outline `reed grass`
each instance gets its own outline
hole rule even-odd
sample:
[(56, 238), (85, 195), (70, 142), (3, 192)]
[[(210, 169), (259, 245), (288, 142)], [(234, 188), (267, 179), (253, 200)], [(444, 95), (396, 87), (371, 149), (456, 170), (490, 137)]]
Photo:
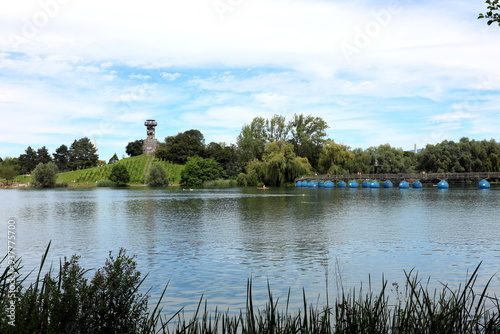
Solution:
[[(268, 282), (266, 305), (260, 308), (255, 306), (251, 279), (247, 280), (246, 305), (236, 315), (228, 311), (211, 311), (201, 295), (195, 312), (187, 314), (181, 309), (173, 314), (164, 314), (161, 305), (167, 290), (167, 283), (156, 305), (148, 306), (148, 295), (139, 293), (146, 276), (142, 278), (137, 270), (134, 258), (127, 256), (122, 249), (115, 258), (111, 253), (104, 267), (97, 270), (90, 281), (83, 277), (89, 272), (79, 266), (77, 255), (60, 261), (58, 274), (51, 265), (47, 273), (42, 272), (50, 245), (44, 254), (34, 282), (25, 287), (25, 283), (29, 275), (20, 276), (21, 263), (18, 259), (13, 265), (14, 273), (7, 267), (0, 277), (0, 333), (181, 333), (192, 334), (219, 333), (223, 334), (290, 333), (357, 333), (423, 334), (440, 333), (460, 334), (471, 333), (500, 333), (500, 303), (496, 296), (487, 295), (491, 281), (499, 279), (495, 274), (478, 292), (476, 288), (480, 263), (464, 282), (454, 289), (443, 283), (440, 290), (429, 288), (430, 278), (422, 281), (414, 271), (405, 272), (406, 281), (402, 290), (395, 282), (390, 289), (384, 278), (380, 291), (374, 291), (369, 277), (368, 286), (346, 291), (341, 283), (333, 305), (327, 300), (326, 305), (309, 304), (305, 290), (302, 291), (302, 306), (298, 309), (290, 310), (290, 289), (284, 302), (275, 299)], [(16, 326), (9, 325), (5, 310), (9, 304), (8, 294), (13, 276), (15, 276), (16, 308)], [(0, 263), (4, 264), (5, 258)]]

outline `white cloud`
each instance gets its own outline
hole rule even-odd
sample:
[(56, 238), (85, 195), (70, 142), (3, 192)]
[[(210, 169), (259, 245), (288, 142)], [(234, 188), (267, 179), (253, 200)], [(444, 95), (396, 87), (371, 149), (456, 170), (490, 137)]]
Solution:
[[(146, 0), (140, 3), (130, 0), (114, 3), (90, 0), (84, 2), (53, 0), (50, 8), (41, 1), (7, 1), (0, 4), (0, 110), (3, 119), (14, 121), (13, 114), (26, 120), (22, 143), (46, 140), (52, 135), (75, 137), (84, 132), (100, 132), (103, 143), (124, 142), (120, 136), (143, 137), (141, 124), (131, 130), (132, 123), (141, 122), (141, 118), (157, 117), (165, 127), (165, 132), (198, 128), (216, 141), (234, 142), (240, 127), (257, 116), (270, 117), (277, 112), (289, 118), (296, 112), (323, 117), (331, 125), (331, 137), (341, 136), (347, 145), (364, 147), (388, 142), (396, 146), (402, 141), (415, 141), (445, 130), (480, 136), (482, 127), (487, 135), (498, 136), (491, 124), (498, 124), (498, 92), (500, 88), (498, 65), (500, 31), (475, 18), (484, 8), (484, 3), (461, 0), (432, 2), (386, 1), (351, 2), (336, 0), (260, 0), (229, 2), (231, 8), (223, 13), (214, 8), (212, 0), (162, 1)], [(14, 129), (0, 133), (0, 142), (19, 143)], [(354, 51), (346, 54), (345, 45), (350, 45)], [(488, 126), (481, 125), (480, 119), (488, 119)], [(101, 144), (101, 153), (107, 149)]]

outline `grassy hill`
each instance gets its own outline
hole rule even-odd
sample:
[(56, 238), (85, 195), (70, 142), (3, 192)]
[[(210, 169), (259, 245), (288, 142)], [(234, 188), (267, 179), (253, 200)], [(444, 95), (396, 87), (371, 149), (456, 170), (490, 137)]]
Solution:
[[(114, 164), (104, 166), (68, 172), (65, 172), (58, 174), (57, 182), (59, 183), (64, 182), (70, 184), (93, 184), (98, 181), (109, 179), (109, 175)], [(124, 164), (126, 167), (131, 177), (130, 182), (132, 184), (141, 184), (145, 183), (151, 164), (156, 161), (153, 155), (149, 155), (143, 154), (143, 155), (127, 158), (125, 158), (115, 163), (116, 164)], [(176, 184), (180, 183), (180, 174), (184, 166), (174, 164), (167, 162), (160, 161), (165, 167), (171, 184)]]

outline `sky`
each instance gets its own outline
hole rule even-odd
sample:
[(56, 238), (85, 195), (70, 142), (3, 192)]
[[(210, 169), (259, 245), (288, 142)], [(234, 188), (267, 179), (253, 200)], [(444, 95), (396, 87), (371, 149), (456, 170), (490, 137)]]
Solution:
[(479, 140), (500, 140), (500, 28), (476, 17), (487, 9), (483, 0), (390, 1), (368, 0), (167, 0), (161, 1), (25, 0), (0, 2), (0, 157), (18, 157), (29, 146), (35, 149), (46, 146), (52, 154), (62, 143), (69, 147), (75, 139), (86, 137), (96, 141), (100, 159), (108, 161), (115, 152), (121, 158), (128, 142), (146, 138), (145, 119), (156, 119), (156, 137), (160, 140), (191, 129), (201, 130), (207, 142), (234, 143), (243, 126), (257, 117), (270, 118), (274, 115), (283, 115), (290, 121), (295, 113), (324, 118), (328, 125), (328, 137), (353, 148), (365, 148), (386, 144), (407, 150), (463, 137)]

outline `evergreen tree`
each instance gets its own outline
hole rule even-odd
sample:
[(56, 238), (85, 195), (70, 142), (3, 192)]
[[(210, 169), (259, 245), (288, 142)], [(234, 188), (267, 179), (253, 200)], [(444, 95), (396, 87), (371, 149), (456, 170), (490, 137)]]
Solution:
[(67, 146), (63, 144), (58, 148), (56, 150), (54, 154), (53, 152), (54, 161), (59, 169), (61, 171), (65, 171), (69, 170), (69, 165), (68, 167), (69, 159), (69, 155), (70, 153)]
[(116, 152), (111, 158), (108, 163), (108, 164), (112, 164), (119, 161), (119, 159), (116, 154)]
[(85, 137), (80, 139), (73, 142), (70, 148), (69, 159), (69, 167), (74, 170), (88, 168), (97, 166), (98, 160), (97, 150), (91, 142), (89, 138)]
[(47, 163), (51, 161), (52, 161), (52, 159), (48, 150), (44, 145), (43, 147), (38, 149), (37, 152), (37, 162), (40, 163)]
[(32, 146), (28, 146), (28, 147), (25, 151), (25, 153), (20, 155), (18, 161), (19, 159), (19, 164), (20, 168), (19, 172), (22, 174), (29, 173), (34, 170), (38, 163), (37, 154), (37, 152), (30, 147)]

